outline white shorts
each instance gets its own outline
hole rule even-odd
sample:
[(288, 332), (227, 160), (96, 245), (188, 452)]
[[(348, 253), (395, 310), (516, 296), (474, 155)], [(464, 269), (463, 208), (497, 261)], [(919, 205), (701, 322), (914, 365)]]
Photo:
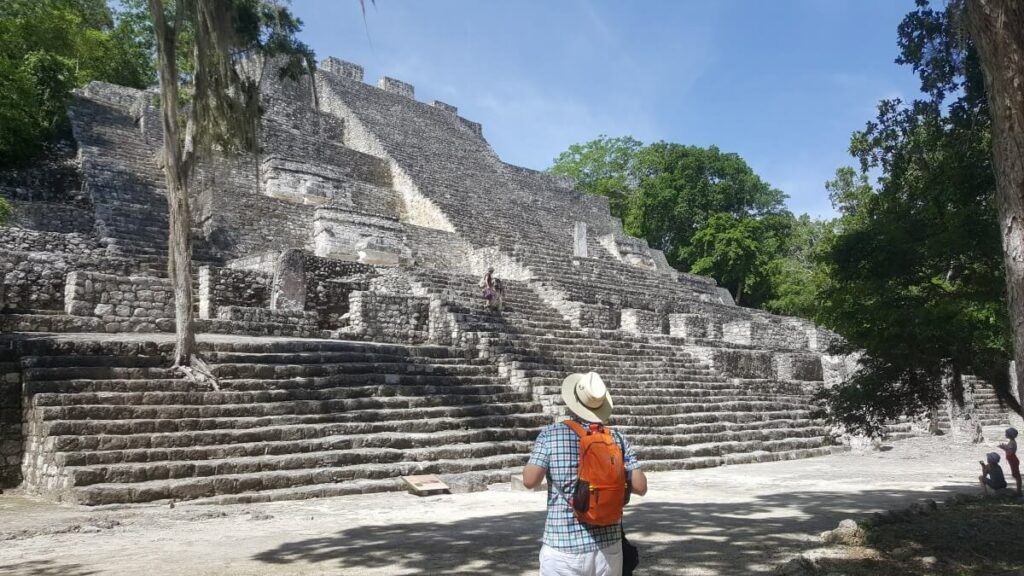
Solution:
[(597, 551), (579, 554), (563, 552), (546, 545), (542, 546), (540, 553), (540, 576), (621, 576), (623, 561), (621, 542), (616, 543)]

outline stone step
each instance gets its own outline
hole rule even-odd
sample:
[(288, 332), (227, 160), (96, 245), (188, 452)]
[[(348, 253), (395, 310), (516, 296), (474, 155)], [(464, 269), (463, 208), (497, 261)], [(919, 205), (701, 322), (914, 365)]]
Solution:
[(538, 370), (516, 365), (516, 369), (520, 371), (524, 377), (535, 379), (539, 383), (547, 381), (551, 382), (560, 381), (571, 371), (590, 369), (599, 372), (603, 379), (610, 379), (641, 380), (645, 382), (657, 380), (665, 381), (688, 380), (696, 382), (721, 382), (722, 378), (716, 374), (703, 371), (684, 368), (662, 368), (641, 366), (633, 367), (615, 367), (597, 366), (585, 363), (573, 364), (568, 363), (560, 365), (560, 369), (552, 369)]
[(27, 382), (37, 381), (83, 379), (99, 380), (112, 379), (135, 379), (139, 380), (150, 379), (162, 380), (173, 379), (178, 372), (170, 368), (162, 367), (97, 366), (66, 366), (51, 368), (26, 368), (23, 372), (23, 379)]
[(789, 438), (803, 438), (810, 437), (825, 438), (830, 435), (830, 429), (823, 426), (815, 426), (808, 422), (799, 427), (779, 426), (766, 427), (758, 424), (725, 426), (708, 425), (704, 427), (709, 431), (684, 434), (638, 434), (628, 436), (634, 446), (646, 448), (661, 446), (687, 446), (693, 444), (703, 444), (723, 442), (736, 442), (743, 443), (751, 441), (777, 440)]
[(670, 426), (700, 423), (729, 422), (743, 423), (757, 421), (765, 421), (775, 419), (809, 419), (812, 411), (806, 410), (777, 410), (764, 412), (727, 412), (717, 411), (695, 412), (683, 414), (661, 415), (631, 415), (615, 414), (610, 425), (621, 427), (627, 426), (636, 427)]
[(44, 406), (36, 408), (37, 417), (43, 421), (55, 422), (70, 421), (108, 421), (167, 420), (176, 421), (279, 417), (307, 417), (328, 416), (358, 420), (391, 415), (389, 411), (416, 410), (428, 411), (460, 410), (473, 407), (529, 411), (533, 402), (524, 401), (521, 395), (512, 393), (508, 399), (502, 395), (485, 396), (441, 395), (405, 397), (393, 396), (323, 400), (300, 400), (263, 403), (196, 405), (88, 405)]
[[(617, 376), (602, 377), (613, 396), (619, 393), (638, 393), (645, 389), (647, 385), (661, 389), (690, 389), (717, 390), (732, 389), (735, 385), (730, 383), (710, 378), (704, 378), (689, 376), (676, 379), (649, 379), (649, 377)], [(535, 393), (545, 392), (558, 393), (561, 389), (561, 379), (548, 378), (544, 379), (537, 379), (531, 376), (529, 380)]]
[[(503, 397), (524, 399), (523, 394), (512, 390), (507, 384), (501, 383), (492, 385), (396, 386), (351, 386), (332, 388), (305, 388), (240, 391), (223, 387), (221, 391), (199, 390), (191, 382), (189, 388), (165, 391), (146, 387), (147, 381), (133, 381), (126, 381), (141, 384), (137, 391), (112, 391), (74, 390), (75, 386), (70, 384), (60, 392), (32, 392), (30, 403), (32, 407), (86, 405), (123, 406), (156, 405), (201, 405), (269, 403), (299, 400), (306, 401), (320, 401), (380, 397), (432, 397), (451, 396), (476, 398), (482, 401)], [(98, 385), (95, 381), (80, 381), (83, 387)]]
[[(358, 480), (346, 482), (307, 485), (288, 488), (264, 490), (239, 494), (230, 494), (197, 499), (192, 502), (197, 505), (246, 504), (264, 502), (297, 500), (391, 491), (407, 491), (408, 487), (405, 482), (397, 478), (382, 480)], [(454, 474), (441, 474), (440, 478), (450, 485), (475, 485), (484, 486), (488, 484), (505, 483), (509, 482), (512, 475), (521, 474), (522, 468), (517, 466), (513, 468), (465, 472)]]
[(537, 433), (541, 427), (551, 423), (550, 417), (536, 414), (518, 414), (499, 417), (485, 416), (458, 418), (422, 418), (413, 427), (405, 420), (392, 421), (271, 425), (244, 429), (219, 429), (172, 432), (140, 433), (119, 435), (102, 433), (52, 436), (46, 440), (48, 449), (60, 452), (185, 449), (237, 444), (288, 442), (307, 442), (335, 436), (360, 437), (399, 435), (411, 438), (421, 435), (435, 435), (442, 438), (446, 435), (471, 434), (494, 429), (495, 424), (504, 424), (497, 430), (508, 431), (517, 439)]
[(377, 480), (392, 481), (401, 476), (423, 474), (455, 474), (474, 471), (491, 470), (520, 466), (526, 462), (527, 454), (513, 454), (479, 458), (373, 464), (247, 473), (129, 483), (108, 483), (72, 488), (72, 494), (77, 503), (91, 505), (152, 502), (171, 499), (186, 500), (232, 494), (334, 483), (345, 483), (357, 480)]
[(775, 452), (767, 451), (752, 451), (740, 453), (734, 453), (722, 456), (715, 456), (680, 459), (651, 460), (644, 462), (644, 469), (650, 471), (673, 470), (687, 470), (729, 465), (743, 464), (807, 458), (828, 455), (843, 450), (839, 447), (819, 447), (813, 448)]
[[(423, 433), (390, 432), (371, 434), (357, 434), (335, 435), (298, 439), (220, 444), (191, 443), (180, 447), (149, 447), (114, 450), (82, 450), (82, 446), (95, 443), (56, 440), (54, 446), (66, 444), (76, 449), (57, 453), (58, 463), (67, 466), (107, 465), (111, 464), (174, 461), (214, 460), (231, 458), (268, 456), (357, 449), (379, 449), (402, 450), (476, 443), (510, 442), (517, 446), (517, 451), (528, 451), (530, 444), (539, 432), (539, 428), (485, 428), (472, 430), (447, 430)], [(77, 440), (81, 437), (58, 437)]]
[(794, 410), (806, 408), (808, 402), (796, 401), (787, 402), (779, 400), (758, 401), (731, 400), (733, 401), (701, 402), (693, 402), (666, 404), (659, 403), (636, 405), (626, 405), (615, 403), (615, 417), (638, 416), (666, 416), (717, 411), (748, 412)]
[(805, 405), (812, 403), (813, 397), (809, 395), (791, 394), (759, 394), (754, 391), (743, 389), (732, 389), (728, 388), (713, 390), (696, 390), (683, 388), (675, 391), (676, 395), (664, 394), (651, 394), (629, 395), (614, 393), (612, 396), (616, 407), (625, 406), (670, 405), (681, 401), (711, 403), (737, 401), (757, 401), (768, 402), (777, 400), (789, 403), (799, 403)]
[(677, 436), (688, 438), (698, 435), (732, 432), (762, 431), (784, 429), (825, 428), (823, 422), (807, 418), (787, 418), (781, 417), (767, 420), (754, 418), (741, 420), (713, 419), (701, 422), (678, 424), (670, 426), (643, 426), (615, 423), (614, 427), (626, 434), (630, 438), (669, 438)]
[(244, 378), (269, 379), (311, 378), (356, 374), (417, 375), (442, 377), (451, 376), (493, 376), (495, 372), (494, 368), (489, 366), (453, 364), (441, 365), (431, 363), (413, 364), (415, 363), (395, 362), (368, 363), (358, 362), (310, 364), (215, 364), (210, 367), (215, 377), (227, 379)]
[(354, 433), (362, 433), (377, 430), (395, 430), (403, 427), (410, 431), (428, 431), (436, 424), (433, 420), (459, 420), (486, 417), (510, 425), (533, 425), (550, 422), (550, 418), (539, 413), (539, 405), (527, 403), (506, 403), (502, 404), (408, 409), (366, 410), (343, 414), (307, 414), (253, 417), (170, 419), (131, 419), (102, 421), (90, 420), (58, 420), (49, 422), (45, 432), (50, 435), (143, 434), (262, 428), (266, 427), (307, 424), (311, 425), (352, 424), (348, 428)]
[(208, 460), (166, 461), (66, 467), (66, 472), (73, 486), (109, 483), (141, 483), (156, 480), (167, 480), (204, 477), (214, 477), (249, 473), (326, 468), (341, 468), (365, 465), (396, 464), (450, 460), (477, 459), (528, 454), (532, 443), (511, 441), (445, 445), (436, 447), (397, 449), (380, 447), (334, 450), (277, 455), (260, 455)]
[[(380, 394), (389, 395), (393, 390), (403, 394), (434, 393), (459, 393), (463, 390), (491, 388), (498, 386), (508, 390), (508, 380), (494, 376), (445, 376), (363, 373), (311, 378), (293, 378), (285, 380), (269, 379), (220, 379), (219, 384), (223, 392), (293, 391), (311, 391), (344, 388), (351, 389), (354, 397), (361, 396), (360, 390), (368, 389)], [(185, 380), (175, 379), (132, 379), (80, 380), (53, 380), (25, 382), (25, 392), (32, 394), (54, 393), (61, 394), (88, 393), (188, 392), (194, 391), (201, 392), (210, 390)]]
[(165, 368), (169, 363), (166, 357), (159, 355), (114, 355), (106, 354), (84, 355), (77, 354), (75, 355), (31, 356), (22, 357), (22, 367), (27, 368), (68, 368), (103, 367), (154, 367)]
[(321, 352), (261, 353), (235, 352), (212, 352), (202, 355), (208, 363), (221, 364), (282, 364), (291, 365), (314, 364), (334, 364), (348, 362), (372, 362), (377, 363), (402, 361), (411, 363), (450, 364), (490, 366), (491, 362), (486, 359), (473, 358), (469, 359), (462, 356), (442, 357), (423, 357), (394, 353), (377, 353), (362, 351), (325, 351)]
[(727, 457), (733, 454), (741, 454), (747, 452), (784, 452), (789, 451), (820, 448), (831, 444), (826, 437), (799, 437), (771, 440), (722, 441), (700, 444), (694, 444), (683, 446), (637, 446), (638, 457), (643, 463), (670, 460), (683, 460), (695, 458), (714, 457)]

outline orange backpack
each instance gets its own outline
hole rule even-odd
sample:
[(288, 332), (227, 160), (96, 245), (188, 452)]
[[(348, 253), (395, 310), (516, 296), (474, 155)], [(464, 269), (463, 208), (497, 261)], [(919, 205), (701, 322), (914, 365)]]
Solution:
[(579, 435), (579, 462), (577, 484), (570, 502), (576, 517), (582, 523), (597, 526), (608, 526), (616, 524), (621, 520), (624, 506), (629, 500), (629, 489), (622, 451), (615, 440), (609, 429), (599, 424), (591, 424), (586, 428), (574, 420), (566, 420), (565, 424)]

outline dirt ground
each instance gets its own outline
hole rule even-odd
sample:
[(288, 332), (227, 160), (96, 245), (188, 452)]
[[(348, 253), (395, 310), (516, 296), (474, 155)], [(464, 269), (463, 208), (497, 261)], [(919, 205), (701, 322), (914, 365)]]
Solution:
[[(140, 575), (451, 574), (534, 574), (545, 511), (544, 494), (513, 491), (506, 485), (478, 493), (424, 497), (393, 493), (240, 506), (176, 505), (97, 510), (43, 503), (9, 492), (0, 497), (0, 575)], [(628, 505), (624, 525), (640, 549), (642, 574), (721, 575), (765, 572), (803, 550), (819, 546), (817, 535), (845, 518), (903, 506), (923, 498), (943, 499), (954, 492), (975, 493), (978, 461), (994, 441), (982, 445), (956, 444), (944, 438), (929, 437), (902, 441), (868, 453), (845, 453), (813, 459), (650, 474), (650, 493)]]

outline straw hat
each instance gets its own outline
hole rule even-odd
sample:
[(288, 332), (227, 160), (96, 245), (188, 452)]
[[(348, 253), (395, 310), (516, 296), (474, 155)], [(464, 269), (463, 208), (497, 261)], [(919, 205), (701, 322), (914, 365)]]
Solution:
[(588, 372), (584, 374), (578, 373), (571, 374), (562, 381), (562, 399), (569, 410), (587, 422), (596, 422), (604, 424), (612, 414), (613, 402), (601, 377), (596, 372)]

